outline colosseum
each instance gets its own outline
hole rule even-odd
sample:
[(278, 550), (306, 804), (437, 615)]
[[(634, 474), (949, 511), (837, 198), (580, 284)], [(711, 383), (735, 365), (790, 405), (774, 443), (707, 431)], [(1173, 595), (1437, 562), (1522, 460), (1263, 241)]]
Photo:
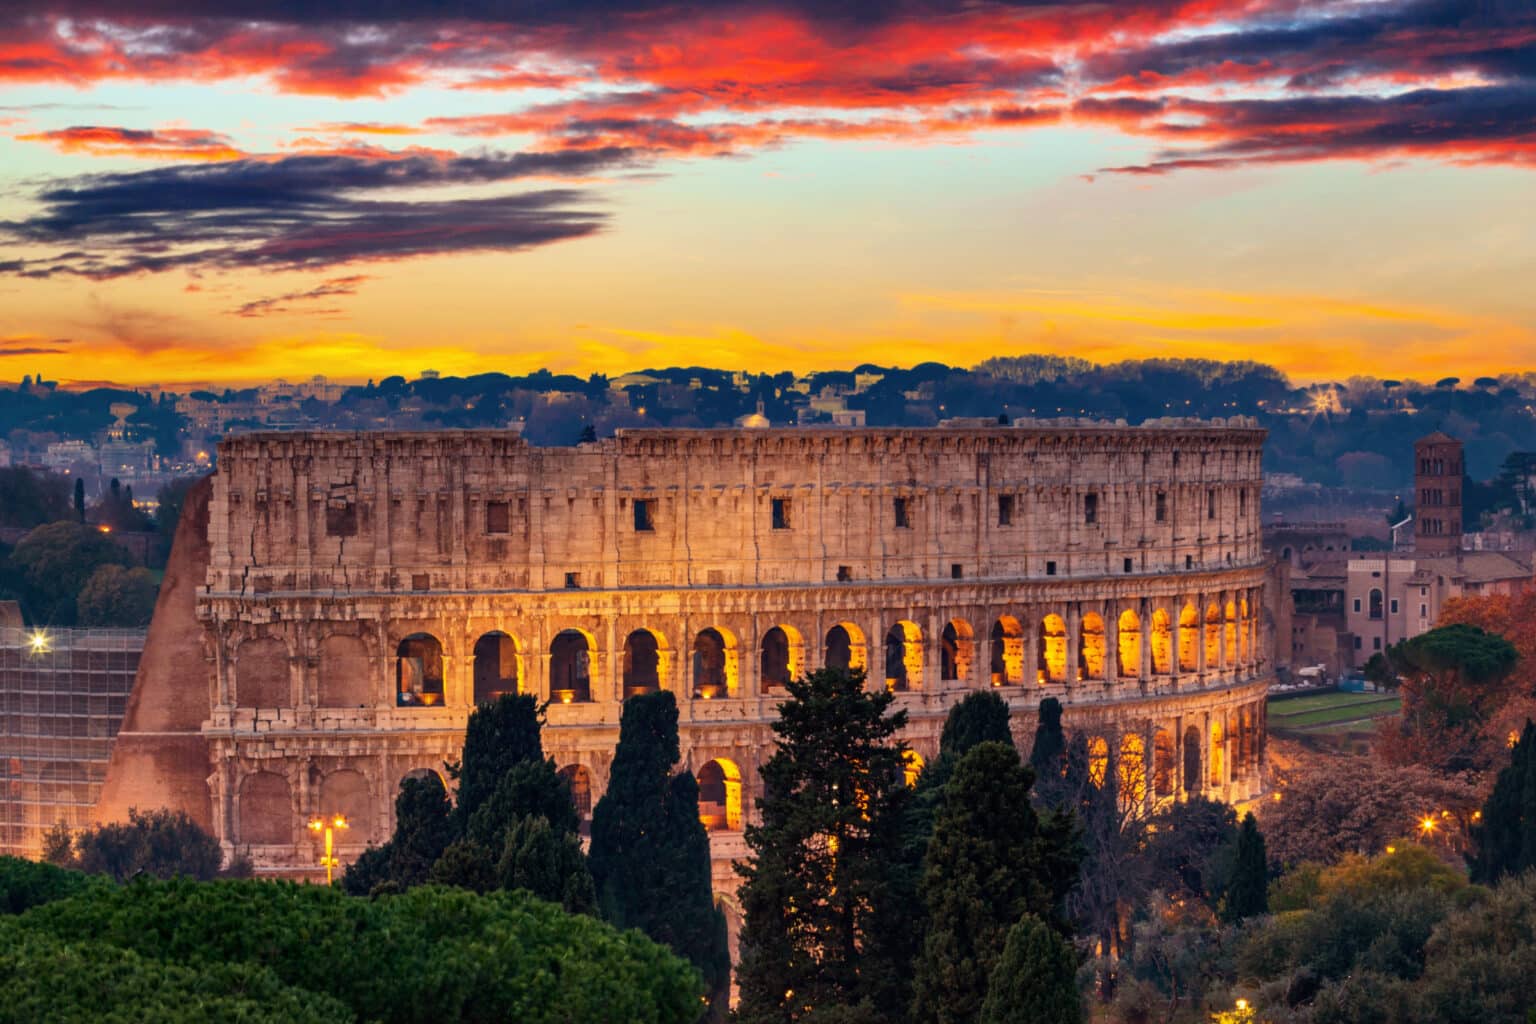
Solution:
[(509, 431), (248, 433), (220, 444), (217, 474), (190, 497), (98, 811), (108, 821), (134, 806), (180, 806), (269, 873), (312, 874), (318, 852), (304, 822), (314, 814), (346, 814), (342, 859), (389, 835), (399, 781), (454, 759), (475, 702), (509, 691), (549, 700), (545, 741), (585, 814), (606, 787), (624, 697), (664, 687), (678, 695), (684, 763), (697, 774), (722, 897), (728, 895), (785, 680), (823, 665), (863, 668), (907, 709), (914, 770), (935, 754), (946, 710), (970, 690), (991, 689), (1007, 698), (1026, 749), (1041, 697), (1061, 699), (1068, 728), (1089, 734), (1091, 759), (1117, 765), (1135, 798), (1158, 803), (1198, 792), (1235, 802), (1258, 793), (1272, 633), (1266, 625), (1259, 506), (1262, 429), (1233, 422), (952, 424), (927, 429), (641, 429), (571, 448), (533, 448)]

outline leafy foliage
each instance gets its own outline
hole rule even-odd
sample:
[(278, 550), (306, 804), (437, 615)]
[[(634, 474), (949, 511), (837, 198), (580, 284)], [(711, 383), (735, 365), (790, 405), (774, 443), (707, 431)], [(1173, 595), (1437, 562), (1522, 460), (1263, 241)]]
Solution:
[(1510, 753), (1510, 763), (1500, 771), (1490, 795), (1482, 810), (1481, 823), (1471, 828), (1476, 851), (1469, 864), (1473, 881), (1491, 883), (1507, 875), (1518, 874), (1536, 867), (1536, 724), (1527, 721), (1521, 737)]
[(461, 831), (467, 821), (496, 791), (506, 773), (516, 765), (544, 760), (540, 736), (542, 717), (532, 695), (507, 695), (477, 709), (467, 723), (462, 756), (459, 763), (450, 767), (450, 775), (457, 781), (455, 814)]
[(701, 972), (716, 1002), (723, 1002), (730, 967), (724, 919), (713, 900), (709, 838), (699, 818), (697, 782), (691, 772), (671, 775), (679, 756), (677, 701), (670, 691), (660, 691), (626, 699), (607, 790), (593, 811), (590, 864), (603, 917), (619, 928), (634, 927), (689, 959)]
[(48, 851), (50, 860), (59, 867), (72, 868), (88, 874), (106, 875), (119, 883), (143, 874), (157, 878), (185, 877), (205, 881), (219, 876), (224, 856), (217, 839), (190, 819), (186, 813), (162, 808), (148, 811), (129, 809), (129, 821), (90, 826), (69, 837), (67, 832), (52, 835)]
[(128, 568), (113, 563), (97, 567), (77, 596), (78, 624), (85, 627), (114, 627), (142, 629), (148, 626), (154, 610), (159, 588), (154, 576), (149, 570), (141, 567)]
[(0, 467), (0, 526), (28, 529), (69, 518), (71, 506), (70, 487), (67, 478), (52, 473), (40, 473), (23, 466)]
[(1254, 815), (1250, 812), (1244, 816), (1236, 838), (1236, 847), (1233, 869), (1223, 897), (1221, 909), (1224, 921), (1235, 922), (1267, 912), (1268, 867), (1263, 835), (1259, 831)]
[(1005, 945), (992, 973), (986, 996), (976, 1020), (981, 1024), (1080, 1024), (1086, 1019), (1076, 983), (1076, 956), (1066, 941), (1049, 926), (1032, 915), (1026, 915), (1008, 931)]
[(1146, 855), (1156, 886), (1168, 896), (1178, 899), (1191, 899), (1214, 905), (1225, 883), (1221, 853), (1235, 841), (1237, 834), (1237, 817), (1229, 805), (1198, 796), (1177, 802), (1161, 810), (1150, 819)]
[(129, 566), (133, 562), (128, 552), (99, 531), (72, 521), (57, 521), (34, 529), (17, 543), (11, 554), (11, 560), (20, 572), (26, 591), (23, 599), (33, 621), (59, 625), (74, 625), (77, 617), (77, 597), (96, 570), (103, 565)]
[(904, 1011), (902, 976), (908, 967), (887, 945), (896, 930), (906, 927), (903, 907), (896, 905), (892, 875), (899, 866), (902, 818), (910, 795), (904, 783), (903, 750), (897, 737), (907, 718), (904, 711), (890, 712), (891, 693), (865, 691), (863, 672), (824, 669), (790, 681), (774, 728), (778, 747), (762, 768), (766, 792), (759, 804), (762, 823), (746, 828), (750, 859), (736, 868), (743, 879), (738, 894), (745, 914), (738, 977), (740, 991), (739, 1018), (745, 1022), (800, 1021), (820, 1007), (865, 1008), (897, 1020)]
[(88, 876), (55, 865), (6, 856), (0, 858), (0, 914), (19, 914), (35, 906), (74, 896), (92, 884)]
[(1479, 628), (1458, 623), (1439, 627), (1396, 644), (1386, 652), (1391, 674), (1400, 684), (1403, 700), (1401, 717), (1396, 728), (1384, 731), (1377, 748), (1388, 760), (1402, 764), (1426, 764), (1446, 773), (1487, 768), (1489, 761), (1481, 736), (1486, 721), (1507, 697), (1507, 683), (1519, 657), (1513, 645), (1502, 637), (1486, 633)]

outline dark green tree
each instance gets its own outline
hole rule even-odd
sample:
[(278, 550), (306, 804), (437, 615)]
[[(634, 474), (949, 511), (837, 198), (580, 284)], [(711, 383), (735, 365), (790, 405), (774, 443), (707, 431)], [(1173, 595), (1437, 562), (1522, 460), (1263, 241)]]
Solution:
[(929, 924), (915, 972), (914, 1018), (939, 1024), (959, 1024), (976, 1020), (1010, 928), (1026, 914), (1061, 923), (1061, 902), (1076, 876), (1075, 850), (1059, 834), (1043, 833), (1029, 797), (1034, 777), (1011, 744), (991, 741), (975, 745), (959, 762), (946, 788), (928, 849), (920, 892)]
[(129, 566), (133, 561), (127, 550), (102, 533), (76, 522), (65, 520), (50, 523), (32, 530), (16, 544), (11, 556), (12, 562), (20, 569), (27, 592), (26, 602), (34, 622), (72, 626), (76, 622), (77, 598), (86, 583), (100, 566), (110, 564)]
[(524, 816), (508, 831), (496, 872), (500, 888), (507, 890), (525, 890), (540, 898), (559, 905), (569, 913), (596, 915), (597, 909), (595, 889), (578, 836), (573, 832), (556, 830), (542, 816)]
[(1037, 776), (1037, 797), (1053, 805), (1059, 804), (1062, 796), (1061, 780), (1066, 768), (1067, 742), (1062, 726), (1062, 707), (1058, 699), (1049, 696), (1039, 703), (1038, 721), (1029, 761)]
[(50, 473), (40, 473), (23, 466), (0, 467), (0, 526), (30, 528), (68, 518), (70, 514), (69, 485), (65, 477)]
[(158, 595), (158, 585), (152, 573), (143, 567), (126, 568), (115, 563), (98, 567), (82, 588), (76, 602), (78, 624), (87, 627), (115, 627), (141, 629), (147, 626), (151, 620)]
[(457, 781), (455, 816), (462, 831), (469, 819), (496, 791), (508, 771), (517, 765), (544, 760), (540, 735), (543, 714), (534, 698), (526, 694), (514, 695), (506, 694), (493, 703), (480, 706), (471, 715), (467, 724), (462, 754), (459, 762), (449, 766), (450, 775)]
[(1237, 834), (1231, 877), (1226, 887), (1221, 906), (1221, 916), (1225, 921), (1236, 922), (1268, 912), (1268, 866), (1263, 837), (1259, 830), (1254, 815), (1250, 812), (1244, 816)]
[(1378, 752), (1395, 764), (1425, 764), (1446, 773), (1490, 768), (1481, 732), (1490, 715), (1506, 701), (1518, 652), (1506, 639), (1473, 626), (1458, 623), (1436, 628), (1393, 645), (1386, 653), (1388, 682), (1398, 684), (1402, 697), (1402, 711), (1395, 728), (1383, 730), (1377, 743)]
[(1009, 930), (1002, 953), (993, 969), (986, 996), (977, 1019), (980, 1024), (1081, 1024), (1086, 1018), (1076, 982), (1077, 958), (1069, 944), (1044, 922), (1032, 916), (1025, 916)]
[(723, 996), (729, 970), (724, 919), (712, 896), (709, 838), (699, 817), (697, 784), (691, 772), (671, 775), (679, 756), (677, 705), (673, 694), (665, 690), (630, 698), (624, 702), (619, 735), (607, 789), (594, 809), (589, 861), (603, 918), (620, 928), (636, 928), (694, 962), (717, 1000)]
[(1511, 751), (1509, 764), (1500, 770), (1492, 791), (1482, 809), (1480, 824), (1472, 826), (1471, 833), (1475, 851), (1469, 862), (1472, 881), (1490, 885), (1506, 875), (1517, 875), (1536, 866), (1536, 725), (1528, 719), (1519, 739)]
[(142, 874), (158, 878), (186, 877), (206, 881), (219, 876), (224, 857), (218, 841), (181, 811), (129, 809), (129, 820), (91, 826), (69, 836), (66, 830), (56, 829), (49, 834), (49, 861), (55, 864), (90, 874), (105, 875), (121, 883)]
[(73, 505), (78, 521), (84, 524), (86, 515), (85, 487), (83, 478), (76, 478), (73, 495)]
[(866, 691), (863, 672), (824, 669), (791, 681), (773, 729), (777, 736), (776, 750), (763, 766), (764, 795), (758, 804), (762, 822), (745, 830), (750, 857), (736, 868), (743, 879), (738, 893), (744, 912), (739, 968), (739, 1019), (750, 1024), (801, 1021), (819, 1007), (868, 1008), (892, 1021), (904, 1015), (902, 975), (910, 968), (893, 950), (891, 938), (907, 925), (905, 908), (893, 898), (892, 873), (899, 868), (902, 820), (909, 794), (904, 781), (903, 749), (897, 738), (907, 719), (904, 711), (891, 712), (892, 693)]
[(980, 743), (993, 742), (1014, 745), (1009, 723), (1009, 709), (1007, 703), (996, 693), (990, 690), (972, 692), (951, 708), (941, 734), (940, 754), (958, 760)]
[(1199, 796), (1171, 804), (1151, 817), (1145, 852), (1151, 870), (1152, 885), (1174, 899), (1192, 899), (1214, 904), (1225, 887), (1220, 864), (1222, 851), (1235, 845), (1237, 834), (1237, 818), (1230, 805)]
[(396, 801), (396, 828), (389, 843), (388, 872), (390, 879), (402, 888), (425, 883), (433, 866), (453, 839), (451, 808), (445, 788), (439, 776), (433, 771), (422, 776), (405, 778), (402, 782)]

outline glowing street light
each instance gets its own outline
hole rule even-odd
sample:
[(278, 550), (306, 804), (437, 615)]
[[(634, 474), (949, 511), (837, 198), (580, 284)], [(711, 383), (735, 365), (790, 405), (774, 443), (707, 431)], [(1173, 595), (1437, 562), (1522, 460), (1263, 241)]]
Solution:
[(1438, 827), (1438, 823), (1432, 815), (1427, 815), (1420, 820), (1419, 826), (1421, 833), (1427, 836), (1432, 835)]
[(334, 867), (338, 865), (338, 860), (334, 855), (333, 836), (335, 830), (349, 829), (349, 824), (343, 815), (337, 814), (328, 819), (318, 816), (310, 819), (307, 824), (309, 829), (324, 836), (324, 853), (319, 862), (326, 868), (327, 886), (332, 884)]
[(30, 653), (34, 655), (39, 655), (47, 653), (51, 650), (51, 643), (50, 639), (45, 631), (39, 630), (32, 633), (28, 642)]

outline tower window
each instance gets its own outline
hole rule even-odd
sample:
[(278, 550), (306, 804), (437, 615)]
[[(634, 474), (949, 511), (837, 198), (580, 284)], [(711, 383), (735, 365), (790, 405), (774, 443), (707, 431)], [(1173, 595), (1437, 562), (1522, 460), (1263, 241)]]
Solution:
[(776, 530), (787, 530), (791, 528), (791, 506), (790, 499), (784, 498), (772, 498), (771, 503), (771, 512), (772, 528)]
[(638, 499), (633, 502), (633, 512), (634, 530), (642, 532), (654, 532), (654, 499)]

